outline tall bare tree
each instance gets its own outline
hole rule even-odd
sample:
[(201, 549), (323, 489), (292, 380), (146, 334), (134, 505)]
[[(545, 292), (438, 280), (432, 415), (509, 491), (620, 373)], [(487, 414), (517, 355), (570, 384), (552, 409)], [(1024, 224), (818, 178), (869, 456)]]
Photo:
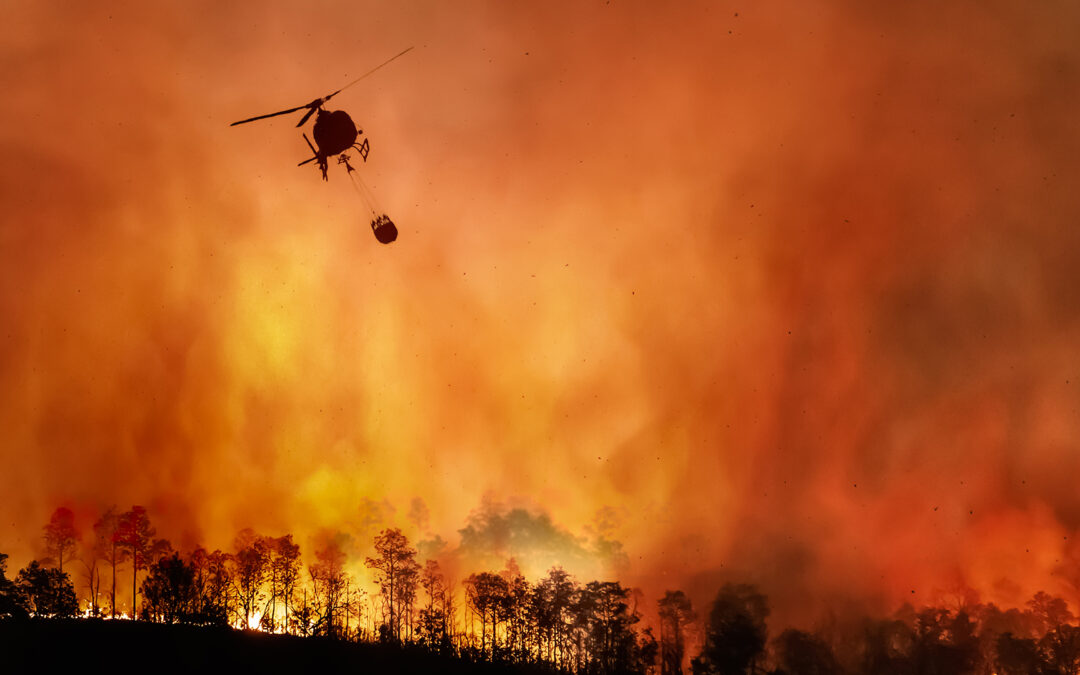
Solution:
[(127, 560), (127, 552), (120, 543), (119, 531), (120, 527), (120, 517), (116, 512), (115, 507), (111, 507), (94, 523), (95, 539), (95, 549), (94, 554), (109, 565), (111, 574), (110, 605), (110, 617), (116, 618), (116, 573), (117, 567)]
[[(300, 550), (298, 545), (293, 542), (291, 533), (268, 541), (268, 557), (267, 570), (270, 586), (269, 596), (262, 623), (267, 630), (274, 631), (280, 626), (289, 626), (289, 604), (299, 579), (300, 563)], [(279, 604), (284, 613), (280, 624), (277, 619), (279, 612)]]
[(527, 648), (528, 620), (529, 600), (531, 589), (518, 564), (515, 559), (511, 557), (507, 562), (506, 569), (499, 574), (507, 583), (507, 593), (504, 601), (499, 608), (502, 620), (506, 625), (507, 649), (512, 660), (520, 661), (525, 659)]
[[(509, 585), (505, 578), (493, 572), (482, 572), (473, 574), (465, 579), (466, 600), (473, 611), (479, 616), (481, 625), (481, 656), (488, 654), (493, 658), (498, 646), (497, 642), (498, 626), (505, 615), (503, 609), (509, 595)], [(491, 638), (490, 643), (490, 652), (487, 648), (489, 629)]]
[(682, 590), (667, 591), (658, 602), (660, 623), (661, 675), (672, 675), (681, 673), (685, 652), (685, 628), (697, 619), (690, 600)]
[(221, 625), (228, 625), (231, 603), (231, 576), (230, 572), (231, 556), (219, 550), (208, 552), (201, 546), (193, 552), (190, 559), (194, 574), (194, 583), (196, 594), (194, 612), (198, 623)]
[(53, 513), (48, 524), (43, 527), (47, 554), (56, 560), (58, 570), (63, 573), (63, 565), (65, 558), (69, 558), (74, 554), (77, 544), (81, 537), (75, 527), (73, 511), (65, 507), (59, 507)]
[(108, 559), (108, 551), (111, 545), (111, 535), (103, 531), (102, 527), (95, 523), (92, 536), (83, 545), (83, 553), (80, 559), (84, 568), (90, 605), (90, 614), (95, 617), (99, 616), (101, 608), (99, 604), (101, 591), (101, 583), (100, 562)]
[(137, 618), (137, 601), (138, 597), (137, 580), (138, 572), (149, 567), (152, 561), (153, 554), (155, 529), (151, 526), (145, 507), (135, 505), (131, 510), (120, 515), (115, 536), (118, 544), (127, 550), (128, 556), (132, 563), (132, 619)]
[(269, 562), (269, 539), (258, 535), (251, 528), (245, 528), (234, 539), (235, 553), (232, 558), (233, 564), (232, 580), (234, 584), (239, 607), (243, 612), (243, 628), (249, 628), (252, 615), (257, 605), (261, 602), (263, 584), (268, 572)]
[(348, 578), (345, 571), (346, 555), (338, 539), (332, 537), (326, 544), (315, 552), (315, 563), (309, 566), (309, 572), (313, 588), (314, 609), (317, 614), (315, 630), (324, 635), (335, 637), (339, 635), (338, 624), (343, 618), (342, 612), (347, 612), (347, 594)]
[(537, 619), (541, 633), (546, 635), (547, 648), (549, 661), (563, 668), (567, 665), (571, 650), (570, 633), (574, 620), (572, 611), (572, 604), (580, 589), (569, 573), (561, 567), (557, 566), (550, 569), (548, 575), (537, 584), (534, 597), (534, 604), (539, 615)]
[(403, 601), (415, 596), (415, 587), (418, 577), (419, 565), (415, 560), (416, 550), (411, 547), (400, 529), (384, 529), (375, 539), (376, 558), (369, 557), (364, 561), (367, 567), (376, 570), (376, 579), (384, 596), (388, 619), (387, 623), (390, 636), (397, 641), (401, 639)]
[(447, 585), (437, 560), (427, 560), (420, 576), (420, 585), (427, 596), (427, 606), (419, 610), (419, 619), (417, 627), (421, 642), (432, 648), (444, 646), (447, 638), (447, 610), (446, 603)]

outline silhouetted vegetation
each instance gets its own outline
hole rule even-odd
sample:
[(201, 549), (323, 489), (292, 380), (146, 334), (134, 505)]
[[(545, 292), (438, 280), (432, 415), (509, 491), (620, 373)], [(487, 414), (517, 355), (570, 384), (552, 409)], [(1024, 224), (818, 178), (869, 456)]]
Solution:
[(70, 559), (75, 550), (79, 537), (74, 525), (74, 514), (69, 508), (59, 507), (53, 514), (49, 522), (44, 528), (44, 538), (48, 555), (56, 560), (57, 569), (62, 572), (65, 559)]
[(668, 675), (681, 672), (686, 650), (686, 628), (697, 619), (690, 600), (683, 591), (668, 591), (659, 601), (661, 674)]
[(695, 673), (717, 673), (721, 675), (738, 675), (756, 670), (756, 663), (763, 657), (767, 636), (766, 619), (769, 614), (767, 599), (755, 587), (741, 584), (727, 584), (721, 589), (713, 603), (707, 619), (705, 643), (700, 656), (694, 660), (693, 669)]
[[(1080, 675), (1080, 627), (1064, 599), (1038, 592), (1023, 608), (1002, 609), (967, 596), (949, 607), (903, 607), (891, 616), (834, 621), (813, 631), (786, 627), (770, 640), (768, 598), (755, 585), (724, 584), (701, 616), (683, 590), (668, 591), (656, 601), (652, 627), (638, 610), (640, 593), (613, 581), (580, 582), (558, 565), (531, 583), (511, 558), (503, 569), (472, 572), (455, 585), (435, 559), (424, 560), (399, 529), (384, 529), (375, 536), (363, 565), (372, 572), (378, 591), (370, 594), (348, 573), (362, 561), (348, 559), (348, 537), (331, 534), (319, 538), (306, 565), (292, 536), (268, 537), (248, 529), (236, 534), (232, 552), (197, 548), (189, 553), (175, 551), (166, 539), (157, 539), (146, 510), (137, 506), (121, 514), (109, 509), (93, 526), (93, 536), (82, 538), (70, 511), (58, 508), (44, 529), (44, 557), (30, 562), (9, 580), (6, 555), (0, 553), (0, 664), (34, 662), (59, 644), (91, 652), (127, 644), (138, 635), (137, 651), (186, 649), (177, 669), (263, 666), (274, 671), (366, 666), (373, 670), (462, 672), (466, 670), (556, 672), (594, 675), (656, 673), (812, 675)], [(117, 599), (115, 581), (103, 591), (100, 563), (108, 564), (113, 580), (119, 570), (132, 575), (131, 597)], [(81, 561), (86, 583), (79, 594), (64, 566)], [(105, 622), (95, 617), (116, 615), (139, 621)], [(151, 624), (172, 624), (172, 628), (147, 628)]]
[(22, 596), (14, 582), (6, 577), (7, 554), (0, 553), (0, 619), (25, 618), (28, 613)]
[(63, 618), (74, 616), (78, 610), (78, 604), (73, 587), (67, 574), (55, 568), (42, 568), (37, 561), (33, 561), (20, 571), (15, 580), (15, 587), (22, 605), (26, 611), (35, 615), (48, 618), (56, 617)]

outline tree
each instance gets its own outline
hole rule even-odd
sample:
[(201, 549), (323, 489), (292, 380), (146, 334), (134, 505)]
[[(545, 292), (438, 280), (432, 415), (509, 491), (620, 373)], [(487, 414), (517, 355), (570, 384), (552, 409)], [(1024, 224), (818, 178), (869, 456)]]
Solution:
[(978, 646), (973, 623), (963, 610), (954, 615), (949, 609), (934, 607), (921, 609), (915, 616), (912, 656), (915, 667), (920, 673), (966, 673), (973, 671), (978, 655)]
[(210, 553), (200, 547), (191, 554), (190, 562), (194, 575), (195, 602), (194, 615), (191, 619), (194, 623), (223, 626), (228, 624), (231, 604), (230, 600), (231, 578), (229, 569), (231, 557), (218, 549)]
[(617, 673), (640, 672), (643, 667), (636, 651), (637, 643), (632, 627), (640, 618), (631, 611), (628, 603), (629, 591), (616, 582), (591, 581), (578, 594), (577, 603), (579, 618), (578, 625), (583, 626), (587, 656), (579, 656), (589, 664), (588, 671), (606, 675)]
[(243, 628), (250, 628), (250, 621), (256, 607), (262, 599), (262, 586), (268, 571), (269, 555), (269, 542), (267, 538), (259, 536), (251, 528), (245, 528), (234, 538), (234, 547), (236, 551), (232, 558), (233, 564), (232, 580), (235, 587), (239, 607), (243, 612)]
[(427, 607), (420, 609), (417, 630), (421, 643), (431, 648), (444, 648), (447, 637), (446, 583), (437, 561), (427, 560), (420, 576), (420, 584), (428, 598)]
[(914, 670), (915, 666), (912, 661), (915, 639), (913, 629), (906, 623), (898, 619), (885, 619), (877, 620), (867, 619), (863, 625), (860, 648), (862, 673), (906, 673)]
[(800, 630), (787, 629), (777, 638), (775, 648), (777, 661), (782, 671), (790, 675), (838, 675), (843, 672), (830, 647), (825, 641), (818, 637)]
[(690, 600), (682, 590), (669, 591), (658, 601), (659, 615), (661, 670), (662, 675), (671, 675), (682, 672), (682, 667), (685, 651), (685, 628), (697, 619)]
[(700, 655), (693, 664), (695, 673), (716, 673), (720, 675), (742, 675), (750, 670), (763, 653), (767, 636), (765, 620), (769, 613), (767, 599), (755, 586), (742, 584), (724, 584), (711, 607), (706, 628), (705, 644)]
[(0, 619), (13, 618), (25, 618), (28, 613), (27, 601), (14, 581), (7, 579), (6, 574), (7, 554), (0, 553)]
[(997, 672), (1003, 675), (1030, 675), (1043, 672), (1046, 665), (1040, 653), (1035, 640), (1028, 638), (1018, 638), (1007, 632), (999, 636), (995, 644)]
[(420, 568), (413, 558), (410, 564), (404, 567), (401, 571), (398, 594), (398, 615), (405, 633), (404, 639), (412, 641), (413, 636), (413, 614), (414, 606), (417, 595), (417, 588), (420, 576)]
[(1061, 675), (1077, 675), (1080, 671), (1080, 628), (1066, 623), (1062, 623), (1052, 627), (1039, 642), (1039, 647), (1045, 658), (1054, 668), (1054, 672)]
[(268, 541), (268, 574), (270, 581), (270, 590), (269, 605), (264, 614), (263, 625), (270, 631), (276, 630), (278, 626), (277, 615), (279, 602), (284, 613), (280, 626), (289, 626), (289, 606), (290, 600), (295, 591), (300, 572), (300, 547), (292, 541), (292, 534)]
[(347, 601), (346, 594), (348, 579), (344, 569), (346, 557), (339, 538), (335, 537), (329, 539), (324, 546), (315, 552), (315, 563), (308, 567), (313, 588), (314, 610), (316, 614), (314, 628), (316, 632), (333, 638), (338, 635), (338, 623), (341, 618), (340, 613)]
[(49, 523), (43, 527), (47, 553), (50, 557), (56, 560), (58, 569), (63, 573), (63, 565), (65, 558), (70, 558), (76, 550), (76, 545), (80, 538), (74, 524), (74, 515), (72, 511), (64, 506), (55, 510), (51, 517)]
[(112, 618), (116, 618), (116, 567), (127, 559), (127, 553), (120, 543), (120, 518), (115, 511), (115, 507), (111, 507), (94, 523), (95, 541), (94, 555), (103, 560), (110, 566), (111, 574), (110, 607), (110, 614)]
[(90, 602), (90, 615), (97, 618), (101, 613), (100, 606), (101, 578), (99, 562), (108, 558), (109, 538), (95, 522), (93, 534), (89, 541), (85, 543), (83, 554), (80, 559), (83, 565), (87, 587), (87, 596)]
[[(415, 594), (415, 585), (418, 577), (419, 565), (415, 560), (416, 550), (410, 547), (407, 539), (399, 529), (385, 529), (375, 537), (374, 544), (377, 557), (367, 557), (364, 562), (367, 567), (376, 571), (376, 580), (383, 595), (388, 617), (387, 623), (390, 636), (400, 642), (401, 636), (403, 600)], [(408, 588), (411, 583), (412, 593)]]
[(651, 627), (647, 627), (639, 633), (637, 641), (637, 649), (641, 665), (646, 673), (651, 673), (660, 651), (659, 643), (653, 635)]
[(534, 592), (531, 611), (539, 634), (538, 641), (544, 644), (540, 651), (547, 651), (547, 660), (561, 667), (566, 666), (570, 650), (569, 629), (573, 622), (572, 603), (579, 590), (576, 582), (563, 568), (556, 566), (550, 569), (547, 576), (539, 581)]
[(195, 582), (195, 572), (194, 567), (183, 560), (174, 552), (171, 557), (163, 557), (149, 567), (149, 571), (141, 586), (144, 599), (143, 615), (146, 619), (165, 623), (190, 622), (194, 616), (198, 597)]
[(15, 580), (15, 584), (26, 601), (29, 609), (35, 616), (65, 618), (74, 616), (79, 610), (73, 586), (68, 575), (55, 568), (44, 568), (35, 560), (21, 570)]
[(527, 656), (527, 639), (529, 619), (529, 602), (532, 589), (520, 569), (515, 559), (511, 558), (507, 562), (506, 569), (500, 573), (507, 583), (507, 590), (505, 600), (500, 608), (502, 621), (506, 624), (507, 651), (511, 660), (524, 661)]
[(1056, 626), (1070, 623), (1074, 618), (1066, 602), (1063, 598), (1052, 596), (1040, 590), (1027, 603), (1033, 617), (1037, 623), (1038, 637), (1041, 637)]
[(145, 507), (135, 505), (131, 510), (120, 515), (114, 538), (117, 544), (126, 549), (128, 557), (132, 562), (132, 619), (137, 618), (137, 576), (139, 571), (148, 568), (151, 562), (153, 541), (156, 530), (151, 526)]
[(505, 579), (497, 574), (489, 572), (473, 573), (465, 580), (466, 600), (469, 607), (480, 617), (481, 629), (481, 646), (480, 656), (484, 658), (487, 648), (487, 627), (491, 626), (491, 645), (490, 656), (493, 660), (497, 645), (497, 626), (500, 615), (499, 608), (505, 601), (508, 594), (509, 585)]

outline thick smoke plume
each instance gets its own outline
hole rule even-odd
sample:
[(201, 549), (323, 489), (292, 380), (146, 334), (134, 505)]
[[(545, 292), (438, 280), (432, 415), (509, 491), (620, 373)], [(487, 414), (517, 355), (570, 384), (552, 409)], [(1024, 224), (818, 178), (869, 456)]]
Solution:
[[(18, 561), (37, 554), (41, 525), (58, 504), (88, 518), (107, 505), (144, 504), (177, 546), (226, 546), (242, 527), (314, 537), (331, 530), (359, 537), (389, 519), (452, 551), (465, 539), (500, 555), (507, 542), (489, 536), (521, 499), (520, 532), (543, 525), (576, 556), (596, 542), (622, 542), (615, 568), (625, 581), (656, 592), (680, 586), (703, 597), (728, 579), (760, 582), (782, 617), (800, 621), (826, 606), (888, 607), (972, 588), (989, 601), (1020, 604), (1040, 587), (1075, 598), (1080, 418), (1080, 245), (1078, 9), (1074, 3), (776, 2), (748, 3), (408, 3), (259, 4), (14, 2), (0, 31), (0, 209), (0, 547)], [(315, 171), (292, 166), (308, 153), (290, 117), (229, 129), (230, 121), (303, 103), (332, 90), (410, 44), (416, 50), (335, 99), (371, 138), (372, 156), (360, 172), (402, 233), (391, 247), (377, 245), (342, 170), (324, 185)], [(472, 513), (485, 494), (507, 509)]]

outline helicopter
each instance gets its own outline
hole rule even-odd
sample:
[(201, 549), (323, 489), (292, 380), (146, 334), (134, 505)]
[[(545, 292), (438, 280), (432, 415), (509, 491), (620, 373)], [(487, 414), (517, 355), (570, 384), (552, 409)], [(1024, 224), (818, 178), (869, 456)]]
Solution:
[[(350, 178), (355, 169), (349, 162), (348, 151), (355, 148), (365, 163), (371, 149), (368, 140), (358, 141), (363, 132), (355, 124), (349, 115), (341, 110), (326, 110), (323, 106), (339, 93), (352, 86), (413, 49), (411, 46), (337, 90), (303, 105), (234, 122), (230, 127), (269, 118), (306, 110), (296, 127), (302, 127), (312, 116), (316, 115), (312, 131), (314, 145), (304, 132), (303, 137), (314, 155), (296, 165), (302, 166), (315, 161), (324, 181), (328, 180), (328, 159), (337, 155), (337, 162), (344, 165)], [(371, 224), (377, 239), (384, 244), (396, 239), (397, 231), (389, 217), (384, 214), (375, 218)]]

